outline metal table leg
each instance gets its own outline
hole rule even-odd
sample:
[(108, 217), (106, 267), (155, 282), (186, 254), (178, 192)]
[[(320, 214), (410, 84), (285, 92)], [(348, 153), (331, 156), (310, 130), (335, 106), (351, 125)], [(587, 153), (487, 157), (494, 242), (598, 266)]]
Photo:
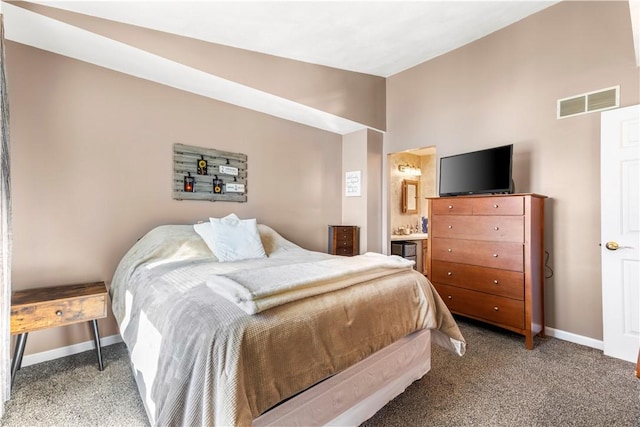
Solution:
[(101, 372), (104, 369), (101, 351), (100, 338), (98, 328), (98, 324), (96, 319), (95, 319), (91, 321), (93, 334), (96, 348), (96, 352), (98, 361), (99, 369)]
[(11, 386), (13, 384), (17, 370), (19, 370), (21, 366), (23, 355), (26, 344), (28, 333), (27, 333), (17, 335), (16, 347), (15, 345), (14, 355), (11, 366)]

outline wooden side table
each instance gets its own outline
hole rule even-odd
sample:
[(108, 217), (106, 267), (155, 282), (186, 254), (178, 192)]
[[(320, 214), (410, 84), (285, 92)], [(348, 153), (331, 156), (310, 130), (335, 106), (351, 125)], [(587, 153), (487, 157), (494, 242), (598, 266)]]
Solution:
[(10, 317), (11, 335), (18, 335), (11, 367), (11, 384), (13, 384), (16, 372), (20, 369), (28, 334), (33, 331), (87, 321), (91, 323), (95, 343), (99, 369), (103, 371), (103, 365), (97, 319), (107, 317), (107, 301), (108, 293), (104, 282), (89, 283), (15, 291), (12, 296)]

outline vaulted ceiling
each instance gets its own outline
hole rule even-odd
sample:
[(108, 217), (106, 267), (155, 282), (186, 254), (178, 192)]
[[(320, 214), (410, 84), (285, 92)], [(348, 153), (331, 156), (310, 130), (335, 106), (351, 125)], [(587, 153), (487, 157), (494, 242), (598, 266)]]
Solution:
[[(384, 77), (388, 77), (474, 41), (552, 5), (558, 1), (239, 1), (85, 1), (65, 2), (47, 1), (33, 3), (209, 42), (341, 69)], [(5, 35), (7, 39), (223, 101), (344, 135), (367, 126), (330, 114), (206, 73), (59, 21), (4, 1), (1, 12), (5, 15)]]

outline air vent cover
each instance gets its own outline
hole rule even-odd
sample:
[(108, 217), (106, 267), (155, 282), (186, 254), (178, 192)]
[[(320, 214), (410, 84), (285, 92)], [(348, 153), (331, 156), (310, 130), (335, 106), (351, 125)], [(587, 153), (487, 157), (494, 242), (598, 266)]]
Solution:
[(560, 99), (557, 102), (557, 119), (615, 108), (619, 107), (619, 92), (620, 86), (613, 87)]

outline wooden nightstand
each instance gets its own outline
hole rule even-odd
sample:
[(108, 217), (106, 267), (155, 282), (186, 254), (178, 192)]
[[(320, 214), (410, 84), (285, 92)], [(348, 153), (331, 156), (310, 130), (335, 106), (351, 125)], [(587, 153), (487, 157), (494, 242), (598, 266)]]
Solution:
[(33, 331), (87, 321), (91, 323), (95, 343), (99, 369), (103, 371), (103, 365), (97, 319), (107, 317), (107, 301), (108, 293), (104, 282), (91, 283), (41, 288), (13, 292), (10, 319), (12, 335), (18, 335), (11, 368), (11, 377), (12, 385), (16, 373), (20, 368), (28, 334)]
[(359, 226), (350, 226), (328, 225), (328, 253), (334, 255), (353, 256), (359, 254)]

